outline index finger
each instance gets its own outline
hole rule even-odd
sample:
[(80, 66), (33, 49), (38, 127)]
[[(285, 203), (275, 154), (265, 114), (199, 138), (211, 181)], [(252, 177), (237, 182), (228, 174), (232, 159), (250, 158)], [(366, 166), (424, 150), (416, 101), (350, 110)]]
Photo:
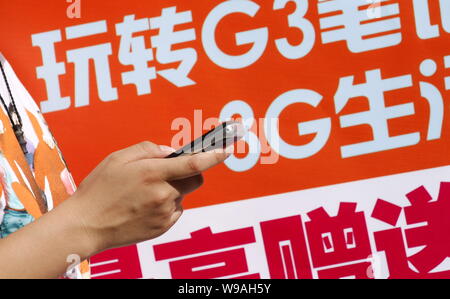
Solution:
[(151, 162), (155, 163), (160, 171), (163, 179), (169, 181), (174, 180), (178, 180), (197, 175), (225, 161), (230, 154), (223, 151), (217, 152), (209, 152), (201, 153), (189, 156), (182, 156), (174, 158), (168, 159), (156, 159)]

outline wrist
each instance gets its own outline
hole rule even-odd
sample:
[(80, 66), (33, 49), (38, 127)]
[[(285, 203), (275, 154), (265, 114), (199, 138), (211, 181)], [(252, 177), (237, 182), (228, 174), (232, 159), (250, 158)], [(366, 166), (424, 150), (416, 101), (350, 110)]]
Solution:
[(83, 207), (84, 200), (78, 195), (75, 194), (63, 203), (55, 210), (60, 210), (56, 212), (63, 213), (62, 217), (66, 219), (64, 228), (65, 232), (64, 235), (70, 236), (73, 245), (74, 243), (73, 253), (79, 255), (83, 260), (105, 249), (101, 239), (89, 222), (86, 216), (89, 210)]

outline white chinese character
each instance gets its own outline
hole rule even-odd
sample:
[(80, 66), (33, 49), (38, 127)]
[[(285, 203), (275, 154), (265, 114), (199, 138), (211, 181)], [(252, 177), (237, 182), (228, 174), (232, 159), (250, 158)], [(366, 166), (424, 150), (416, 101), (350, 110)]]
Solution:
[[(449, 56), (445, 56), (444, 59), (445, 68), (450, 69), (450, 54)], [(446, 90), (450, 90), (450, 76), (446, 76), (444, 80), (445, 80), (445, 86)]]
[[(443, 122), (444, 114), (444, 103), (442, 95), (438, 88), (429, 82), (419, 81), (421, 96), (426, 99), (429, 105), (430, 116), (429, 121), (429, 125), (428, 129), (427, 140), (435, 140), (441, 138)], [(426, 59), (421, 63), (420, 67), (420, 71), (423, 76), (427, 77), (431, 77), (435, 75), (437, 70), (437, 66), (436, 62), (431, 59)]]
[(173, 68), (160, 71), (157, 73), (178, 87), (182, 87), (196, 84), (188, 76), (197, 60), (197, 52), (192, 48), (188, 48), (177, 50), (172, 50), (172, 46), (178, 44), (196, 40), (195, 29), (188, 29), (175, 32), (173, 28), (177, 25), (186, 24), (192, 22), (192, 16), (191, 11), (176, 12), (176, 7), (171, 7), (162, 9), (162, 16), (150, 18), (150, 25), (151, 29), (159, 29), (159, 35), (151, 37), (152, 47), (156, 48), (156, 58), (159, 63), (166, 64), (170, 63), (181, 62), (177, 69)]
[[(440, 29), (438, 24), (432, 25), (430, 14), (429, 0), (413, 0), (414, 13), (415, 17), (417, 35), (422, 39), (428, 39), (438, 37), (440, 36)], [(450, 33), (450, 0), (440, 0), (439, 3), (440, 7), (440, 11), (443, 29), (448, 33)]]
[(414, 103), (409, 103), (386, 107), (384, 95), (385, 92), (410, 87), (412, 86), (412, 76), (408, 75), (387, 79), (382, 79), (380, 69), (365, 72), (366, 76), (367, 82), (362, 84), (354, 85), (354, 76), (346, 77), (341, 78), (337, 92), (335, 96), (335, 105), (336, 113), (340, 113), (343, 109), (352, 98), (364, 97), (368, 99), (370, 109), (368, 111), (345, 115), (340, 117), (341, 127), (345, 128), (350, 127), (364, 125), (368, 125), (372, 128), (373, 136), (372, 141), (344, 146), (341, 149), (342, 158), (346, 158), (398, 148), (405, 147), (417, 144), (420, 140), (420, 133), (416, 132), (408, 134), (391, 137), (389, 133), (388, 120), (413, 115), (415, 114)]
[(47, 91), (48, 99), (41, 102), (41, 109), (43, 113), (64, 110), (69, 108), (71, 104), (71, 100), (70, 97), (63, 97), (61, 96), (59, 76), (66, 74), (65, 62), (56, 62), (55, 43), (61, 41), (61, 33), (59, 29), (54, 31), (45, 32), (32, 35), (32, 45), (40, 48), (41, 52), (43, 65), (38, 67), (37, 68), (37, 78), (46, 80), (45, 81)]
[[(117, 89), (112, 87), (110, 69), (108, 57), (112, 54), (111, 42), (103, 44), (70, 50), (66, 52), (68, 62), (74, 63), (75, 67), (75, 106), (80, 107), (89, 105), (89, 62), (92, 58), (95, 68), (97, 88), (100, 100), (105, 101), (112, 101), (118, 99)], [(107, 28), (106, 21), (101, 21), (68, 27), (66, 29), (66, 35), (67, 39), (75, 39), (83, 37), (95, 35), (107, 32)]]
[(116, 29), (117, 35), (121, 36), (119, 52), (119, 61), (125, 65), (133, 65), (134, 71), (126, 72), (122, 74), (122, 80), (123, 84), (133, 84), (136, 86), (138, 95), (150, 94), (151, 92), (150, 80), (155, 79), (156, 77), (156, 72), (154, 67), (148, 67), (148, 62), (153, 60), (153, 54), (152, 49), (147, 49), (145, 46), (145, 40), (143, 36), (133, 37), (133, 34), (139, 32), (146, 31), (150, 29), (148, 18), (136, 20), (134, 15), (129, 15), (124, 17), (123, 23), (117, 24)]
[[(340, 12), (338, 15), (334, 14), (331, 16), (322, 17), (320, 21), (320, 27), (322, 30), (322, 40), (324, 44), (332, 43), (340, 41), (346, 41), (348, 47), (351, 52), (358, 53), (384, 48), (397, 45), (401, 42), (402, 36), (400, 32), (390, 33), (389, 32), (402, 29), (399, 16), (399, 7), (398, 3), (377, 6), (376, 13), (373, 13), (373, 8), (365, 9), (360, 8), (368, 5), (368, 0), (332, 0), (330, 1), (319, 1), (318, 6), (319, 14), (326, 14)], [(388, 0), (375, 0), (380, 3)], [(376, 34), (376, 37), (369, 37)]]

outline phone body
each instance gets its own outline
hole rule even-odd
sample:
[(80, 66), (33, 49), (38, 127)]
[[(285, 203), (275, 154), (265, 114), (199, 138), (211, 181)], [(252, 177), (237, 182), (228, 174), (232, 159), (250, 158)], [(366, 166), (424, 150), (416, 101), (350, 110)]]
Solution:
[(165, 158), (173, 158), (186, 155), (191, 155), (196, 154), (202, 152), (207, 152), (212, 151), (218, 149), (224, 149), (233, 144), (245, 136), (245, 130), (243, 125), (241, 122), (233, 121), (226, 121), (190, 143), (184, 146)]

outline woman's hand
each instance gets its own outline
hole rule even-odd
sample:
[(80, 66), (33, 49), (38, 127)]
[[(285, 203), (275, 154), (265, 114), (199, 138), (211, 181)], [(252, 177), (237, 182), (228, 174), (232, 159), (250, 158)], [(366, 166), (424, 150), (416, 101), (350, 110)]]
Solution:
[(90, 244), (94, 244), (93, 251), (98, 252), (109, 248), (118, 247), (151, 239), (159, 236), (172, 227), (182, 214), (182, 197), (198, 188), (203, 184), (202, 172), (222, 162), (227, 158), (227, 154), (223, 152), (206, 153), (169, 159), (163, 159), (172, 151), (149, 142), (145, 142), (126, 149), (113, 153), (102, 162), (80, 185), (73, 197), (66, 202), (67, 206), (71, 206), (68, 210), (81, 222), (89, 239)]
[(206, 153), (170, 159), (164, 159), (170, 152), (154, 144), (145, 142), (115, 153), (106, 158), (81, 184), (73, 196), (45, 215), (4, 239), (0, 239), (0, 278), (57, 278), (68, 270), (68, 256), (78, 255), (81, 261), (101, 251), (154, 238), (164, 233), (178, 220), (182, 213), (181, 200), (182, 196), (197, 189), (202, 183), (201, 172), (224, 161), (228, 155), (224, 153)]

